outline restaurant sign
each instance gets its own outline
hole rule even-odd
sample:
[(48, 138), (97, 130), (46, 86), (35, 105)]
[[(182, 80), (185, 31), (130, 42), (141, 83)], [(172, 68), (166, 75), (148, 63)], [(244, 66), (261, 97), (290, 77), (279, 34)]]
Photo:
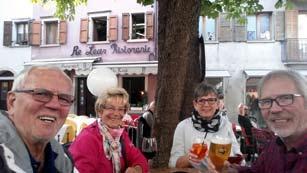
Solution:
[[(114, 54), (130, 54), (151, 53), (151, 47), (147, 46), (147, 45), (136, 47), (132, 47), (122, 46), (124, 47), (119, 46), (115, 43), (114, 43), (110, 45), (111, 53)], [(85, 52), (85, 55), (90, 56), (99, 56), (107, 54), (108, 50), (107, 49), (99, 48), (95, 48), (95, 46), (91, 44)], [(83, 54), (84, 54), (82, 50), (78, 47), (80, 46), (74, 46), (72, 51), (71, 56), (80, 56)]]

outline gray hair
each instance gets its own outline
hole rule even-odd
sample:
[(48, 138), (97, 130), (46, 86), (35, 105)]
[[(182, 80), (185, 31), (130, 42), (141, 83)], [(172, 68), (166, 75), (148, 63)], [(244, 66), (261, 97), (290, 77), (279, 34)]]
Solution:
[(258, 85), (258, 96), (261, 97), (264, 85), (265, 85), (265, 83), (273, 79), (282, 78), (288, 79), (292, 81), (299, 93), (297, 94), (301, 94), (304, 98), (306, 102), (307, 98), (307, 82), (304, 76), (303, 76), (297, 72), (292, 70), (277, 70), (269, 73), (261, 79)]
[(198, 84), (194, 91), (194, 100), (195, 100), (200, 97), (209, 95), (210, 94), (216, 94), (214, 95), (218, 96), (218, 92), (215, 87), (211, 85), (206, 83), (207, 82), (200, 82), (202, 83)]
[(40, 69), (50, 70), (55, 71), (61, 73), (65, 76), (66, 76), (68, 80), (72, 82), (72, 81), (68, 75), (63, 71), (60, 68), (51, 66), (31, 66), (31, 67), (23, 69), (16, 77), (14, 80), (13, 85), (11, 89), (13, 91), (24, 87), (24, 85), (27, 79), (33, 71)]

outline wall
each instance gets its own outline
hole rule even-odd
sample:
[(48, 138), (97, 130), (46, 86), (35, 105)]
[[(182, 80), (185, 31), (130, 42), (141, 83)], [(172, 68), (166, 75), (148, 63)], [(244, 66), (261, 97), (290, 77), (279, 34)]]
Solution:
[[(69, 58), (72, 53), (74, 46), (78, 46), (81, 51), (82, 49), (82, 56), (87, 56), (84, 52), (88, 50), (89, 45), (84, 43), (81, 44), (79, 41), (80, 27), (80, 18), (88, 18), (88, 12), (98, 12), (111, 10), (111, 15), (118, 15), (118, 39), (115, 43), (120, 47), (144, 47), (145, 45), (150, 48), (150, 52), (154, 52), (154, 42), (152, 41), (147, 42), (127, 43), (122, 40), (122, 13), (131, 12), (141, 12), (154, 11), (154, 8), (150, 6), (144, 6), (137, 4), (135, 0), (127, 0), (123, 1), (115, 0), (88, 0), (87, 5), (79, 6), (76, 10), (76, 14), (73, 21), (68, 21), (68, 28), (67, 43), (63, 45), (56, 47), (42, 47), (34, 46), (33, 49), (32, 59), (57, 58)], [(148, 61), (149, 57), (149, 53), (129, 54), (117, 54), (113, 53), (113, 49), (110, 48), (111, 44), (109, 43), (102, 44), (96, 44), (94, 48), (101, 49), (106, 49), (107, 53), (102, 55), (102, 62), (119, 61)], [(39, 5), (35, 5), (34, 12), (34, 18), (39, 21), (40, 17), (52, 16), (54, 10), (54, 6), (48, 3), (47, 7), (43, 8)]]
[(23, 68), (23, 63), (26, 61), (30, 61), (31, 55), (31, 49), (29, 46), (23, 47), (9, 47), (3, 46), (3, 22), (5, 21), (9, 21), (13, 19), (28, 18), (30, 19), (32, 16), (32, 5), (29, 0), (1, 0), (0, 11), (0, 56), (0, 71), (3, 70), (8, 70), (14, 73), (15, 75), (20, 72)]
[[(238, 104), (245, 101), (245, 93), (246, 81), (247, 77), (244, 73), (244, 70), (248, 70), (254, 69), (263, 70), (284, 69), (285, 67), (281, 60), (281, 42), (269, 41), (271, 42), (224, 42), (205, 44), (206, 57), (207, 69), (213, 69), (228, 70), (231, 76), (230, 78), (225, 78), (224, 82), (225, 104), (226, 108), (228, 111), (230, 120), (237, 123), (237, 108)], [(273, 0), (262, 0), (261, 2), (264, 7), (264, 11), (275, 11), (274, 3), (277, 1)], [(277, 10), (283, 10), (282, 8)]]

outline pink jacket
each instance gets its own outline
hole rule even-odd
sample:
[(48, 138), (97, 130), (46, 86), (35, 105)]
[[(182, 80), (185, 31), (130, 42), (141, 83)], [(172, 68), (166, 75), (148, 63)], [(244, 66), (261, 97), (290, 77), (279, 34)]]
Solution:
[[(82, 131), (71, 145), (69, 150), (74, 160), (76, 168), (78, 169), (80, 173), (112, 173), (113, 169), (112, 161), (107, 159), (104, 152), (103, 148), (102, 137), (99, 131), (97, 122), (95, 122), (90, 125), (84, 129)], [(122, 142), (123, 140), (125, 154), (121, 158), (121, 172), (125, 172), (126, 168), (133, 166), (138, 165), (142, 167), (143, 173), (147, 173), (149, 170), (148, 164), (146, 159), (138, 148), (136, 148), (130, 140), (128, 134), (124, 131), (122, 135)], [(122, 158), (126, 156), (126, 159)]]

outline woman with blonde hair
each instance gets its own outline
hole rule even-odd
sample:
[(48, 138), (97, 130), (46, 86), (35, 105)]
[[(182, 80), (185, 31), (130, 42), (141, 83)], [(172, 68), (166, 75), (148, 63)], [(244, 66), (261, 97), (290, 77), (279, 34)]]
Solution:
[(75, 162), (76, 166), (80, 173), (90, 172), (101, 173), (119, 173), (123, 172), (128, 173), (135, 173), (148, 172), (148, 164), (146, 159), (142, 154), (132, 143), (129, 138), (128, 134), (124, 131), (122, 119), (129, 108), (129, 94), (122, 88), (110, 88), (101, 94), (97, 99), (95, 105), (95, 110), (98, 117), (97, 121), (85, 128), (78, 136), (69, 148)]

